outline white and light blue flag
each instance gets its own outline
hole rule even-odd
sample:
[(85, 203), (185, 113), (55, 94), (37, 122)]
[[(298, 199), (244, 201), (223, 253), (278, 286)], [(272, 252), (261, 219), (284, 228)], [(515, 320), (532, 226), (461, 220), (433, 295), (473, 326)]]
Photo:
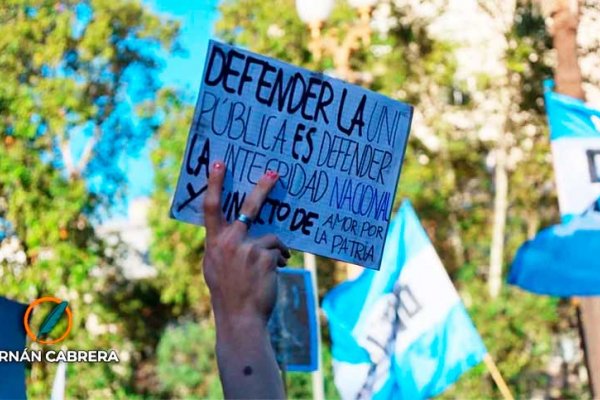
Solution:
[(550, 127), (552, 152), (562, 223), (543, 230), (532, 240), (524, 244), (517, 253), (508, 278), (508, 282), (533, 292), (564, 297), (594, 295), (600, 295), (600, 111), (587, 106), (580, 100), (553, 92), (553, 81), (546, 81), (545, 86), (545, 101)]
[(344, 282), (328, 293), (323, 302), (323, 308), (329, 320), (333, 346), (335, 383), (343, 399), (419, 399), (432, 397), (442, 392), (465, 372), (482, 361), (487, 351), (461, 300), (410, 203), (405, 200), (390, 226), (380, 271), (365, 270), (356, 280)]

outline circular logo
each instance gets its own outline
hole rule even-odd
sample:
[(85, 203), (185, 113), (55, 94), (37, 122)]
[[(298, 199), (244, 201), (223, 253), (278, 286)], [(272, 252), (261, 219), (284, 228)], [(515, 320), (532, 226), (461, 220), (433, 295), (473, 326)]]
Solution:
[[(63, 341), (67, 337), (71, 330), (72, 326), (72, 314), (67, 302), (54, 297), (43, 297), (32, 302), (27, 309), (24, 318), (24, 325), (27, 335), (35, 342), (48, 345), (55, 344)], [(30, 316), (33, 310), (34, 309), (44, 303), (51, 303), (56, 304), (38, 328), (38, 335), (35, 334), (30, 325)], [(47, 337), (64, 316), (65, 313), (67, 316), (67, 327), (63, 334), (56, 339), (49, 339)]]

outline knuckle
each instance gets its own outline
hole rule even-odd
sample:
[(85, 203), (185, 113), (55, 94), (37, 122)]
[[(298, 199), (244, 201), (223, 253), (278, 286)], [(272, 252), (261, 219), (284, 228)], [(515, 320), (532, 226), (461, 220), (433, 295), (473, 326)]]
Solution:
[(219, 246), (218, 246), (224, 254), (225, 255), (230, 255), (234, 254), (238, 247), (237, 243), (234, 242), (231, 237), (225, 236), (220, 238), (219, 242)]
[(206, 196), (204, 200), (204, 209), (206, 213), (215, 213), (219, 211), (219, 205), (220, 207), (219, 201), (215, 198), (211, 196)]
[(264, 240), (267, 242), (273, 242), (278, 243), (279, 240), (277, 236), (273, 234), (267, 234), (264, 236)]
[(267, 252), (262, 252), (262, 253), (259, 257), (259, 261), (262, 267), (268, 267), (272, 265), (272, 264), (277, 261), (273, 259), (275, 258), (269, 253)]
[(249, 201), (246, 208), (247, 208), (247, 214), (251, 215), (252, 216), (256, 215), (258, 212), (258, 206), (256, 203), (256, 201)]
[(254, 244), (249, 245), (248, 253), (252, 260), (259, 260), (262, 256), (262, 249), (257, 245), (253, 243)]
[(275, 183), (270, 180), (266, 179), (260, 179), (257, 183), (257, 187), (261, 192), (265, 192), (269, 191), (274, 184)]

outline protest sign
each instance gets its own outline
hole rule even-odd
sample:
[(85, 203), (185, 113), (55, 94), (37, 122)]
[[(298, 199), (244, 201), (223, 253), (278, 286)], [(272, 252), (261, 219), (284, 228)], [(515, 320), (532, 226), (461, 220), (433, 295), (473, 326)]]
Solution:
[(278, 171), (280, 178), (248, 233), (253, 236), (274, 232), (291, 248), (345, 261), (374, 269), (379, 268), (397, 184), (408, 138), (412, 114), (411, 106), (345, 82), (218, 42), (210, 41), (203, 78), (170, 215), (177, 220), (203, 225), (202, 202), (211, 163), (218, 160), (226, 162), (227, 170), (222, 197), (222, 209), (227, 220), (232, 221), (237, 218), (245, 197), (267, 170)]
[(317, 323), (313, 289), (310, 272), (306, 270), (289, 268), (282, 268), (278, 271), (278, 294), (276, 304), (269, 323), (269, 330), (272, 344), (279, 365), (287, 371), (295, 371), (306, 372), (318, 370), (317, 354), (318, 350), (317, 335)]

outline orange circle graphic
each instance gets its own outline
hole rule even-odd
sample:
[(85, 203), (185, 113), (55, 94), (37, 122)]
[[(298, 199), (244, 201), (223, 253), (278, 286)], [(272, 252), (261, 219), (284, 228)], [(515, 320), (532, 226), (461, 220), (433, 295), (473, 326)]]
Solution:
[(72, 314), (69, 306), (66, 307), (66, 311), (68, 319), (68, 325), (66, 330), (63, 335), (59, 338), (54, 340), (39, 340), (36, 336), (32, 331), (29, 325), (29, 317), (33, 309), (39, 305), (43, 303), (50, 302), (59, 304), (63, 301), (54, 297), (43, 297), (32, 302), (27, 309), (23, 320), (25, 329), (27, 334), (33, 341), (41, 344), (45, 344), (49, 345), (58, 343), (62, 341), (67, 337), (71, 330), (72, 326)]

